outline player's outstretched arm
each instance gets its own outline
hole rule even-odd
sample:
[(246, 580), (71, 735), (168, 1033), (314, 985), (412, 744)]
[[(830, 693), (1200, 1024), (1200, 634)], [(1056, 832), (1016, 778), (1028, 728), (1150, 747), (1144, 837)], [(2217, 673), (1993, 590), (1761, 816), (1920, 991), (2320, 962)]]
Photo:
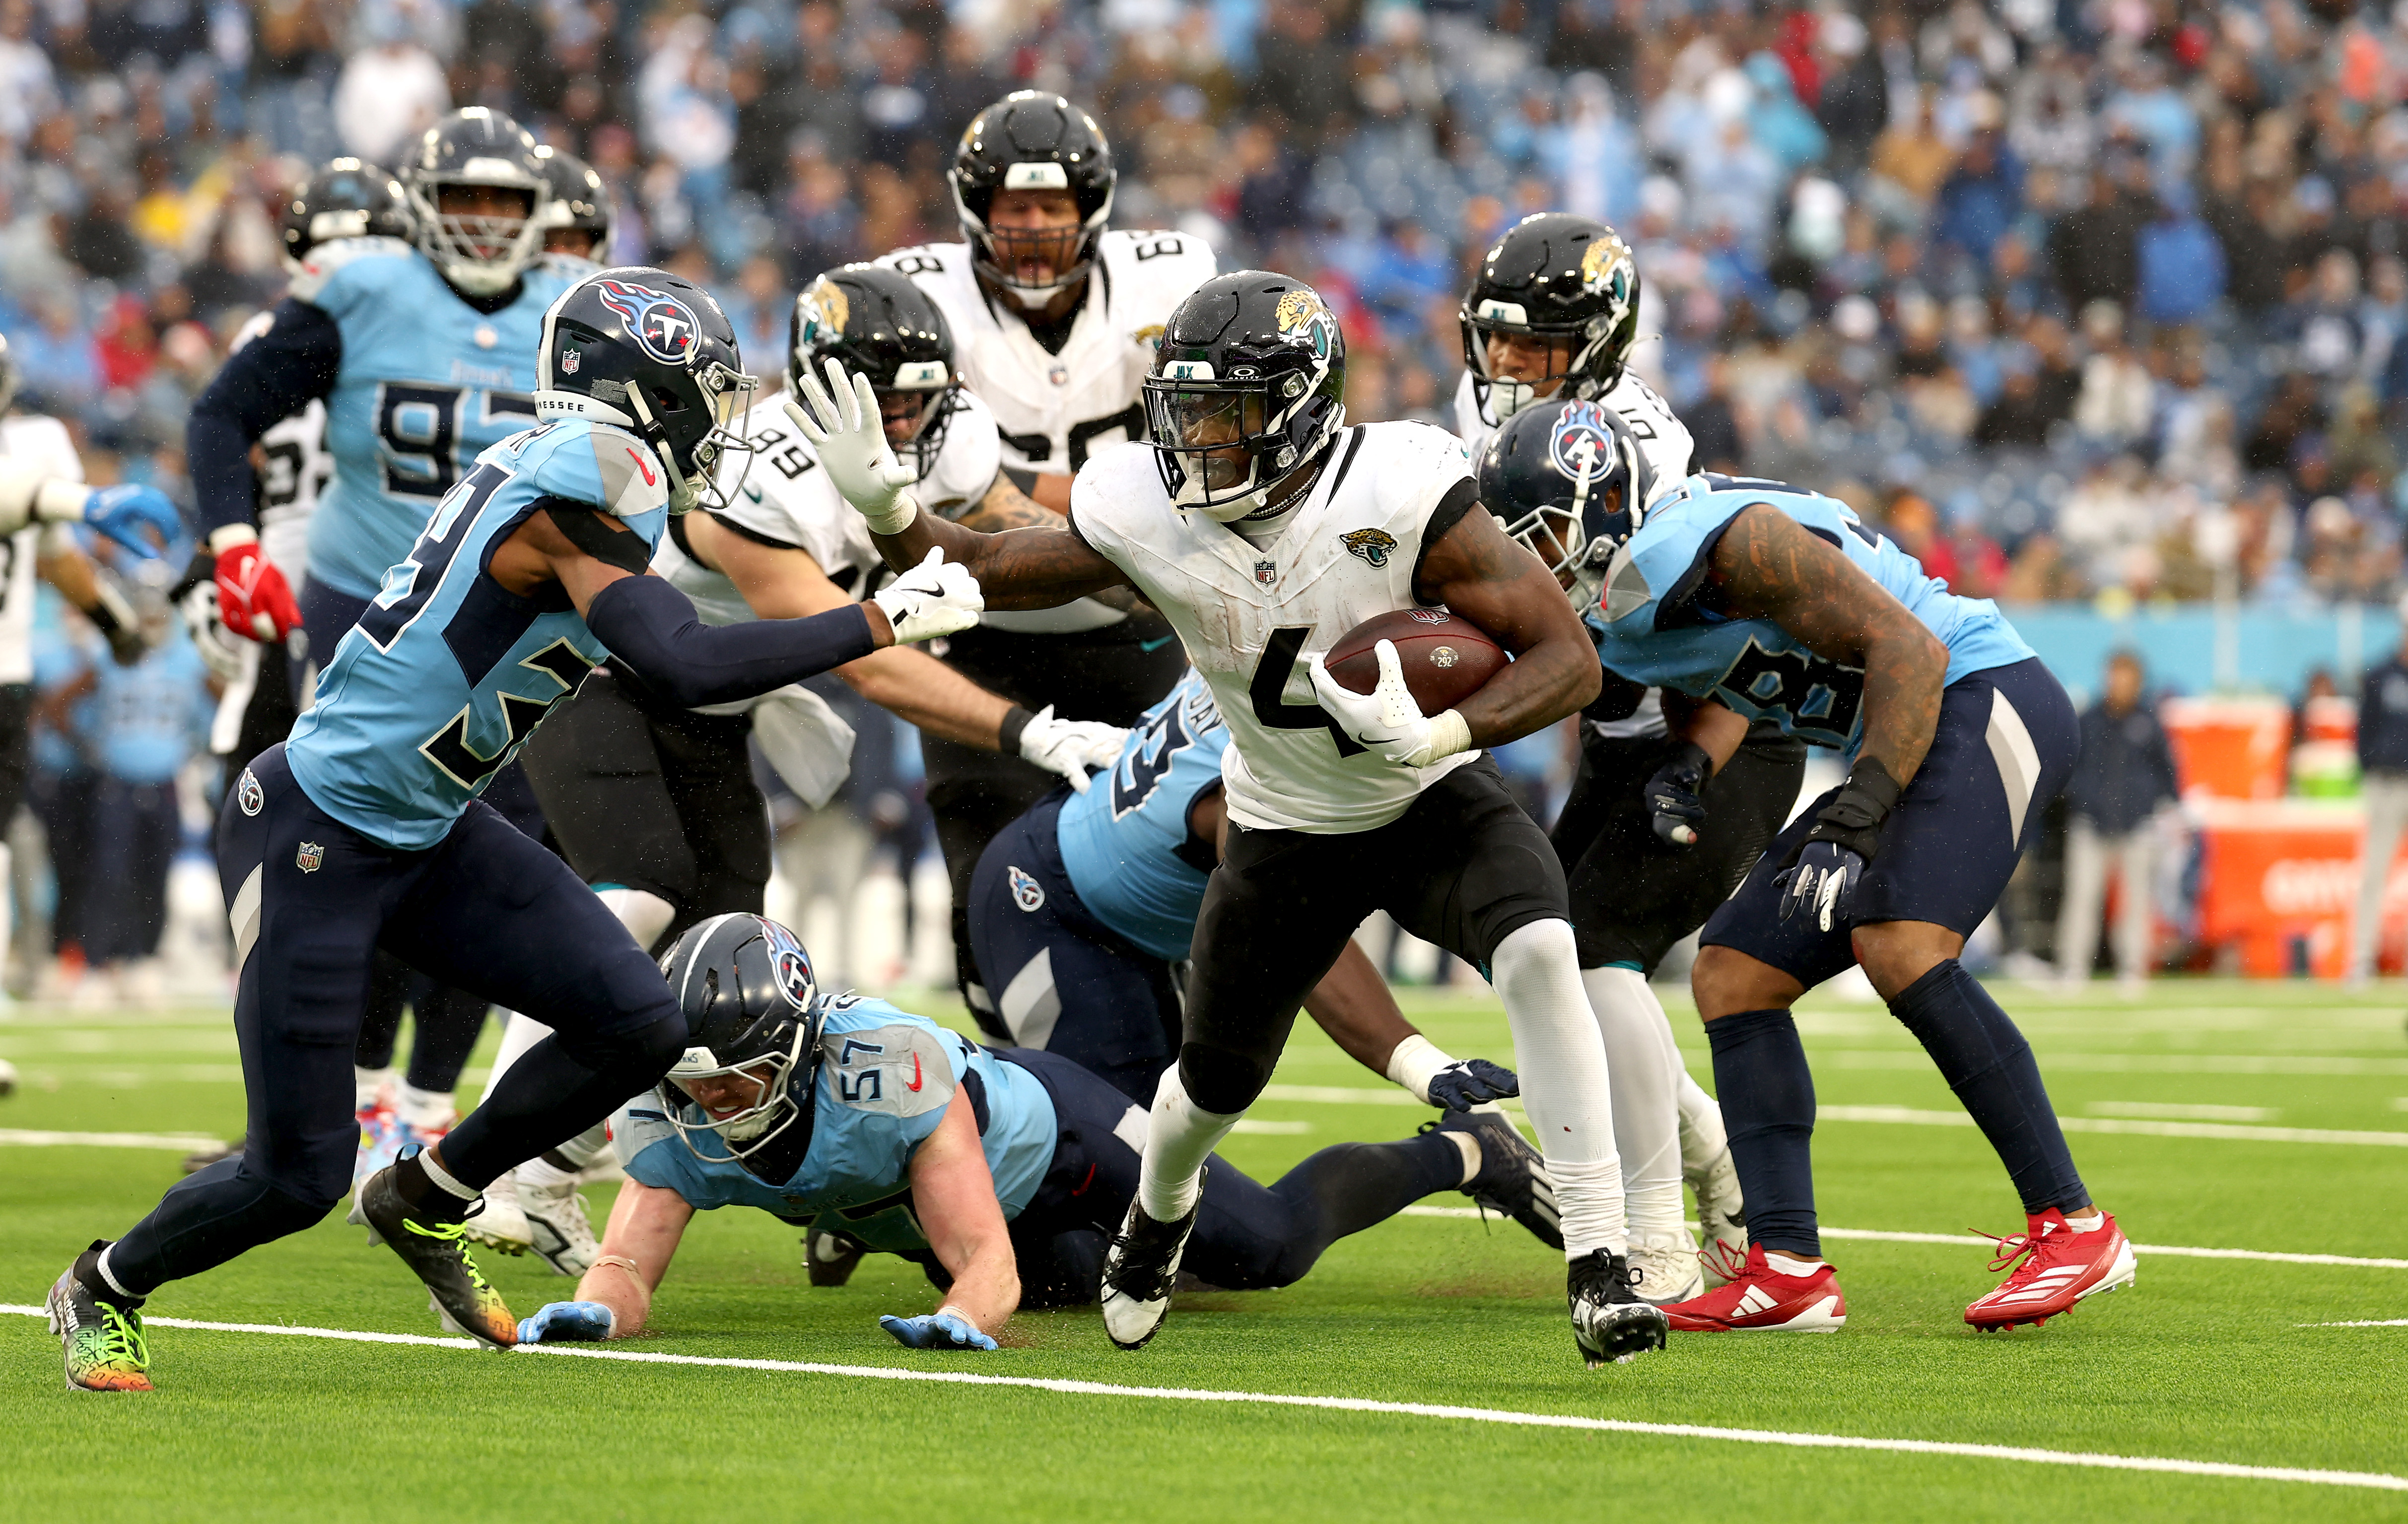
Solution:
[(1863, 736), (1857, 758), (1877, 762), (1900, 790), (1914, 778), (1930, 745), (1939, 717), (1948, 662), (1947, 649), (1923, 623), (1841, 551), (1773, 506), (1758, 504), (1745, 508), (1730, 522), (1713, 552), (1709, 575), (1718, 592), (1721, 610), (1735, 619), (1758, 619), (1771, 622), (1828, 660), (1863, 669)]
[(849, 376), (832, 357), (827, 363), (828, 384), (808, 372), (801, 377), (803, 397), (786, 402), (786, 414), (813, 446), (838, 491), (867, 521), (882, 556), (897, 571), (921, 563), (932, 549), (942, 549), (947, 561), (964, 564), (996, 609), (1049, 608), (1126, 583), (1119, 569), (1086, 544), (1066, 521), (1059, 527), (1031, 526), (985, 534), (921, 511), (910, 490), (912, 473), (896, 460), (880, 427), (878, 405), (866, 377)]
[(1426, 604), (1441, 604), (1490, 634), (1516, 659), (1457, 706), (1474, 747), (1495, 746), (1532, 734), (1579, 710), (1599, 693), (1602, 678), (1596, 652), (1558, 583), (1535, 556), (1508, 538), (1494, 515), (1475, 507), (1425, 550), (1413, 594)]
[(674, 1191), (630, 1179), (624, 1185), (612, 1210), (595, 1262), (579, 1282), (575, 1302), (549, 1303), (521, 1324), (521, 1343), (585, 1342), (635, 1336), (644, 1329), (653, 1296), (695, 1210)]
[(881, 1317), (882, 1325), (897, 1339), (917, 1348), (996, 1348), (992, 1334), (1016, 1311), (1021, 1292), (1015, 1256), (966, 1090), (955, 1089), (943, 1118), (913, 1154), (909, 1175), (914, 1209), (932, 1250), (954, 1279), (938, 1313), (914, 1318)]

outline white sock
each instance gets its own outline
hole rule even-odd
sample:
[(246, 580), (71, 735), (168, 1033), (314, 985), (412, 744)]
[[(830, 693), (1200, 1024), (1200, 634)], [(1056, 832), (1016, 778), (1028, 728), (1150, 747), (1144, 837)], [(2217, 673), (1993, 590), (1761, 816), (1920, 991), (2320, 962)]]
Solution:
[(567, 1160), (580, 1171), (591, 1168), (611, 1151), (606, 1124), (597, 1123), (577, 1136), (559, 1145), (552, 1150)]
[(1480, 1141), (1474, 1133), (1467, 1131), (1456, 1131), (1444, 1133), (1455, 1143), (1463, 1156), (1464, 1169), (1461, 1184), (1468, 1186), (1480, 1171), (1484, 1157)]
[(386, 1086), (399, 1083), (396, 1070), (390, 1066), (377, 1069), (366, 1069), (354, 1065), (354, 1110), (365, 1110), (373, 1105)]
[(481, 1193), (475, 1189), (467, 1187), (442, 1168), (431, 1152), (422, 1151), (418, 1157), (419, 1163), (427, 1179), (443, 1191), (464, 1201), (476, 1201)]
[(505, 1012), (504, 1031), (494, 1062), (480, 1097), (480, 1104), (490, 1099), (502, 1077), (520, 1057), (551, 1034), (552, 1029), (519, 1013)]
[(557, 1189), (563, 1186), (575, 1186), (578, 1177), (575, 1173), (559, 1169), (539, 1155), (518, 1165), (512, 1173), (515, 1178), (523, 1185), (538, 1188)]
[(1514, 1042), (1525, 1105), (1554, 1182), (1568, 1259), (1579, 1259), (1602, 1247), (1619, 1255), (1628, 1251), (1621, 1169), (1614, 1140), (1612, 1100), (1606, 1050), (1582, 984), (1573, 933), (1568, 921), (1553, 919), (1526, 924), (1504, 938), (1491, 956), (1492, 982), (1506, 1010)]
[(109, 1261), (114, 1246), (114, 1242), (102, 1250), (96, 1261), (96, 1268), (110, 1289), (121, 1296), (137, 1301), (141, 1300), (126, 1289), (114, 1276)]
[(394, 1089), (394, 1110), (401, 1118), (414, 1128), (423, 1130), (443, 1126), (453, 1113), (451, 1093), (422, 1090), (411, 1085), (404, 1077)]
[(1168, 1223), (1184, 1218), (1194, 1205), (1200, 1189), (1199, 1175), (1206, 1160), (1243, 1114), (1211, 1114), (1195, 1105), (1185, 1092), (1175, 1062), (1159, 1082), (1143, 1152), (1137, 1199), (1140, 1208), (1155, 1220)]
[(2066, 1219), (2069, 1226), (2078, 1232), (2088, 1232), (2096, 1230), (2102, 1224), (2104, 1214), (2094, 1206), (2080, 1216), (2067, 1215)]
[(615, 918), (628, 930), (640, 947), (649, 953), (676, 917), (675, 907), (663, 898), (645, 890), (618, 887), (595, 890), (597, 896)]
[(1679, 1075), (1676, 1091), (1683, 1173), (1691, 1181), (1700, 1177), (1728, 1149), (1727, 1137), (1718, 1101), (1705, 1090), (1683, 1067)]
[(1767, 1266), (1778, 1274), (1792, 1276), (1804, 1276), (1813, 1275), (1819, 1267), (1813, 1262), (1797, 1259), (1778, 1251), (1766, 1250)]
[(1428, 1090), (1430, 1080), (1456, 1061), (1422, 1033), (1415, 1033), (1402, 1039), (1392, 1051), (1385, 1068), (1386, 1076), (1426, 1104), (1431, 1104)]
[(1684, 1225), (1676, 1082), (1683, 1071), (1668, 1018), (1642, 976), (1634, 969), (1608, 967), (1584, 970), (1581, 976), (1604, 1043), (1609, 1065), (1616, 1150), (1622, 1164), (1628, 1227), (1632, 1235), (1679, 1235)]

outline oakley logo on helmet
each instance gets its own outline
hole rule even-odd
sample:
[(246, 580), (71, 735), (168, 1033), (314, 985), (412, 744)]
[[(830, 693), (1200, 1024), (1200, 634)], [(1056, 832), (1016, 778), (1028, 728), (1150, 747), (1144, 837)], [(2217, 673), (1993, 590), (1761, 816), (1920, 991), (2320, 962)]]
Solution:
[(621, 317), (630, 335), (648, 356), (665, 364), (685, 365), (701, 332), (695, 313), (681, 301), (659, 290), (625, 281), (605, 279), (596, 283), (596, 294), (604, 306)]
[(773, 964), (774, 976), (781, 992), (790, 1004), (800, 1009), (807, 1007), (814, 984), (811, 971), (806, 955), (796, 948), (782, 948), (776, 954)]
[(1613, 437), (1596, 403), (1578, 402), (1566, 406), (1555, 422), (1549, 443), (1549, 460), (1555, 469), (1567, 477), (1577, 479), (1585, 472), (1592, 477), (1599, 475), (1609, 466), (1613, 449)]

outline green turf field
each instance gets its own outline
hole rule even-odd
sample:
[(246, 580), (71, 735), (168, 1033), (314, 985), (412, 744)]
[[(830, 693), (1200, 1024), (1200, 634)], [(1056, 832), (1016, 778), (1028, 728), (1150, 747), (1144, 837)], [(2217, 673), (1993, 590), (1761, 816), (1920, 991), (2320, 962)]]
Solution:
[[(1832, 1238), (1852, 1317), (1838, 1335), (1686, 1336), (1628, 1366), (1589, 1373), (1575, 1356), (1563, 1313), (1561, 1261), (1509, 1224), (1415, 1214), (1343, 1242), (1297, 1288), (1185, 1300), (1148, 1350), (1114, 1351), (1092, 1311), (1020, 1317), (998, 1355), (941, 1357), (900, 1350), (873, 1319), (934, 1305), (915, 1269), (873, 1257), (844, 1290), (808, 1289), (795, 1232), (765, 1217), (717, 1213), (696, 1222), (654, 1309), (654, 1334), (610, 1350), (1154, 1389), (1139, 1392), (878, 1378), (874, 1374), (595, 1359), (161, 1327), (159, 1317), (434, 1336), (437, 1332), (406, 1271), (338, 1218), (152, 1299), (152, 1395), (69, 1394), (38, 1318), (0, 1315), (0, 1519), (377, 1517), (658, 1518), (759, 1511), (773, 1517), (1298, 1520), (1799, 1517), (1905, 1518), (2408, 1517), (2408, 1492), (2308, 1481), (2053, 1464), (2031, 1451), (2408, 1476), (2408, 1326), (2314, 1326), (2408, 1318), (2408, 990), (2178, 981), (2137, 1004), (2001, 991), (2036, 1045), (2090, 1185), (2143, 1247), (2140, 1284), (2041, 1330), (1979, 1337), (1961, 1324), (1962, 1304), (1990, 1287), (1986, 1246), (1883, 1237), (2021, 1228), (2003, 1174), (1918, 1051), (1879, 1006), (1813, 1003), (1801, 1018), (1826, 1112), (1815, 1140), (1822, 1213)], [(0, 1132), (0, 1303), (33, 1305), (79, 1247), (127, 1227), (177, 1175), (170, 1147), (27, 1146), (28, 1132), (221, 1133), (239, 1129), (240, 1076), (223, 1012), (79, 1016), (22, 1007), (0, 1018), (0, 1053), (24, 1071)], [(1306, 1029), (1229, 1157), (1266, 1177), (1326, 1143), (1405, 1134), (1425, 1116)], [(1405, 991), (1408, 1011), (1452, 1052), (1510, 1058), (1501, 1014), (1489, 1001)], [(537, 1261), (485, 1261), (521, 1314), (569, 1291)], [(2023, 1448), (2024, 1458), (1763, 1443), (1799, 1434)], [(1201, 1391), (1462, 1407), (1474, 1416), (1194, 1399)], [(2360, 1258), (2383, 1264), (2320, 1264), (2149, 1252), (2149, 1245)], [(1694, 1019), (1674, 1009), (1693, 1071), (1711, 1075)], [(1610, 1429), (1596, 1421), (1746, 1431), (1749, 1437)]]

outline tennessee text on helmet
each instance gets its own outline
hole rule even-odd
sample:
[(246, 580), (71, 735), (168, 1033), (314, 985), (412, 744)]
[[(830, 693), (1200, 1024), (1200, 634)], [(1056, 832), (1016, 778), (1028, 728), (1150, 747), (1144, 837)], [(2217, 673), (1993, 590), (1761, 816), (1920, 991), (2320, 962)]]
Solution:
[[(417, 244), (454, 288), (473, 295), (495, 295), (509, 290), (540, 251), (550, 194), (535, 139), (508, 116), (481, 107), (456, 111), (422, 134), (398, 174), (415, 223)], [(442, 206), (446, 192), (479, 188), (501, 192), (521, 208), (514, 212), (491, 210), (446, 212)]]
[(385, 171), (356, 158), (343, 157), (329, 161), (286, 199), (279, 220), (282, 252), (289, 264), (296, 265), (319, 245), (341, 239), (375, 235), (413, 241), (415, 229), (407, 196), (400, 183)]
[(893, 446), (924, 479), (939, 457), (960, 395), (951, 330), (939, 306), (909, 278), (882, 266), (855, 263), (822, 273), (797, 295), (790, 324), (787, 370), (790, 392), (801, 396), (800, 376), (824, 377), (824, 359), (837, 358), (849, 373), (867, 376), (886, 420), (913, 419), (911, 436)]
[(1169, 318), (1143, 392), (1148, 425), (1164, 484), (1175, 503), (1226, 522), (1284, 510), (1270, 504), (1271, 489), (1318, 458), (1343, 426), (1344, 341), (1338, 320), (1315, 291), (1292, 278), (1265, 271), (1241, 271), (1207, 280), (1181, 303)]
[[(1109, 143), (1094, 118), (1057, 94), (1025, 89), (1011, 93), (974, 116), (962, 135), (949, 179), (959, 222), (972, 249), (977, 274), (1027, 308), (1039, 308), (1087, 276), (1110, 215), (1117, 178)], [(990, 224), (995, 197), (999, 191), (1067, 191), (1075, 200), (1080, 221), (1073, 227), (1045, 230), (996, 228)]]
[(1641, 445), (1618, 415), (1598, 402), (1561, 400), (1535, 405), (1509, 418), (1491, 441), (1479, 466), (1478, 486), (1483, 504), (1503, 522), (1506, 534), (1540, 557), (1583, 612), (1598, 603), (1614, 552), (1641, 526), (1652, 488), (1652, 470)]
[[(1619, 380), (1635, 336), (1641, 287), (1636, 264), (1626, 243), (1610, 228), (1595, 220), (1560, 213), (1540, 213), (1522, 220), (1488, 251), (1458, 313), (1466, 363), (1478, 399), (1500, 421), (1547, 394), (1585, 401), (1600, 398)], [(1524, 335), (1548, 346), (1549, 363), (1542, 376), (1515, 377), (1499, 375), (1492, 365), (1487, 342), (1492, 335)]]
[(759, 378), (743, 372), (734, 328), (711, 295), (680, 277), (652, 267), (632, 266), (599, 271), (565, 291), (545, 313), (535, 400), (539, 417), (585, 417), (628, 429), (650, 444), (670, 476), (669, 512), (684, 513), (700, 501), (722, 507), (742, 484), (744, 472), (716, 480), (717, 466), (726, 451), (750, 448), (729, 431), (741, 416)]
[[(689, 1044), (660, 1086), (667, 1119), (689, 1148), (703, 1159), (702, 1134), (716, 1135), (729, 1157), (751, 1163), (768, 1150), (798, 1164), (810, 1132), (810, 1102), (816, 1075), (824, 1011), (808, 952), (789, 929), (759, 916), (729, 913), (690, 928), (662, 960), (663, 972), (687, 1022)], [(754, 1082), (750, 1101), (714, 1111), (695, 1099), (694, 1082), (716, 1079)]]
[(612, 227), (609, 193), (597, 172), (580, 158), (545, 144), (535, 150), (549, 192), (546, 205), (538, 214), (547, 244), (554, 233), (567, 232), (581, 235), (588, 240), (589, 251), (552, 250), (595, 261), (608, 249)]

